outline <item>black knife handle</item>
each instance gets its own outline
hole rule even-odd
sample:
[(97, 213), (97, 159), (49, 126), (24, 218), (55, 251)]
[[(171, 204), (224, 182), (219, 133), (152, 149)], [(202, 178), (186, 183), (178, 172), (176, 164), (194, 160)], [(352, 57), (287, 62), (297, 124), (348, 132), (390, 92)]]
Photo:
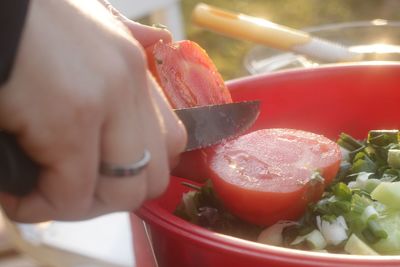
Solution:
[(25, 195), (32, 191), (36, 186), (40, 169), (38, 165), (30, 159), (17, 143), (15, 137), (3, 131), (0, 131), (0, 191), (10, 193), (14, 195), (21, 196)]

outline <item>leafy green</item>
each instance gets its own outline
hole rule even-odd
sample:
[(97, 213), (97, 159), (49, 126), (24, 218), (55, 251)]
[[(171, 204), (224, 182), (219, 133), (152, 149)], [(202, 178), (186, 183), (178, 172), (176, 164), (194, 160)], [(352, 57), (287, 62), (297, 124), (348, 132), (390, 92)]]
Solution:
[(184, 184), (196, 190), (184, 194), (181, 202), (176, 209), (174, 213), (175, 215), (192, 223), (217, 232), (241, 238), (255, 241), (262, 230), (261, 227), (248, 223), (240, 219), (233, 215), (225, 209), (222, 203), (218, 198), (212, 186), (212, 183), (209, 179), (203, 186), (197, 187), (186, 183)]

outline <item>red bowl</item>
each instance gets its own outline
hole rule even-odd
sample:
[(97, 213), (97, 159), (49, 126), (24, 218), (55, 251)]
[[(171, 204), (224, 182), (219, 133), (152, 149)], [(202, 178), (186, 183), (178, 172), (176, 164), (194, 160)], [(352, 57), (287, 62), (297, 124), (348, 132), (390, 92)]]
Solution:
[[(312, 69), (302, 69), (249, 77), (227, 82), (235, 101), (258, 99), (262, 101), (261, 113), (252, 130), (263, 128), (283, 127), (300, 129), (322, 134), (335, 140), (342, 131), (359, 138), (364, 138), (370, 129), (400, 128), (400, 64), (370, 64), (344, 65), (330, 66)], [(161, 198), (146, 203), (137, 214), (149, 225), (155, 255), (160, 266), (176, 267), (185, 266), (218, 267), (222, 266), (251, 267), (325, 266), (339, 267), (348, 266), (400, 266), (400, 256), (360, 256), (331, 254), (303, 251), (260, 244), (216, 233), (189, 223), (171, 214), (186, 188), (180, 185), (181, 178), (172, 177), (169, 188)]]

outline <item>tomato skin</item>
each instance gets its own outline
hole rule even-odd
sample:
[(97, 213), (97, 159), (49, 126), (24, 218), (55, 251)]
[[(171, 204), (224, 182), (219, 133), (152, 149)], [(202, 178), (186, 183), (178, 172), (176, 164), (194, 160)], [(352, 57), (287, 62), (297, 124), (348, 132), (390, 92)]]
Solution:
[(209, 164), (208, 159), (210, 153), (213, 153), (213, 147), (209, 147), (205, 148), (191, 151), (185, 152), (181, 154), (179, 163), (172, 171), (172, 175), (183, 178), (186, 178), (200, 183), (205, 181), (210, 178), (209, 171)]
[[(318, 200), (321, 196), (325, 187), (332, 181), (339, 168), (341, 157), (340, 149), (336, 143), (322, 136), (298, 130), (286, 129), (264, 129), (247, 134), (217, 146), (210, 157), (209, 162), (211, 177), (215, 190), (228, 210), (237, 216), (251, 223), (265, 226), (270, 225), (280, 220), (296, 220), (302, 215), (310, 202)], [(325, 179), (322, 183), (310, 178), (317, 169)]]
[[(162, 40), (155, 44), (151, 51), (146, 51), (150, 70), (156, 78), (173, 108), (181, 108), (214, 104), (230, 103), (232, 101), (230, 93), (217, 69), (205, 51), (196, 43), (188, 40), (185, 40), (173, 43), (164, 43)], [(207, 156), (209, 149), (201, 149), (182, 153), (180, 162), (176, 168), (172, 171), (173, 175), (198, 181), (203, 181), (208, 179), (208, 167)]]
[(188, 40), (185, 40), (173, 43), (164, 43), (162, 40), (156, 43), (153, 50), (154, 60), (156, 64), (157, 75), (160, 83), (167, 97), (174, 108), (181, 108), (206, 105), (211, 104), (219, 104), (232, 102), (231, 96), (226, 86), (222, 77), (205, 51), (196, 43)]

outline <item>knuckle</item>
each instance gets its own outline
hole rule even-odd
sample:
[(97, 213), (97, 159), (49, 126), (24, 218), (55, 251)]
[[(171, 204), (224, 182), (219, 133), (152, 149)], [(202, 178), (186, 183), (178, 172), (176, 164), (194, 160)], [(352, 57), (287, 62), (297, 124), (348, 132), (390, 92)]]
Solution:
[(161, 163), (155, 163), (158, 165), (154, 167), (150, 167), (149, 171), (147, 172), (148, 177), (147, 190), (147, 196), (150, 198), (155, 198), (159, 196), (166, 190), (169, 183), (169, 179), (170, 177), (168, 164), (166, 159)]
[(134, 42), (128, 42), (124, 44), (123, 49), (127, 57), (125, 57), (128, 61), (129, 62), (133, 62), (141, 64), (143, 64), (143, 67), (145, 67), (147, 63), (145, 54), (144, 50), (138, 43)]
[(112, 68), (109, 72), (108, 86), (107, 91), (111, 96), (113, 100), (120, 102), (121, 100), (138, 99), (145, 94), (148, 88), (147, 83), (147, 72), (146, 74), (147, 67), (145, 59), (143, 54), (137, 49), (132, 49), (132, 46), (130, 52), (125, 58), (115, 59), (116, 63), (112, 65)]
[(81, 124), (87, 124), (92, 122), (96, 120), (101, 114), (102, 101), (100, 97), (88, 91), (83, 92), (79, 92), (79, 94), (74, 94), (69, 97), (68, 105), (69, 107), (68, 109), (73, 119), (74, 123)]
[(136, 80), (144, 79), (146, 77), (147, 63), (146, 57), (143, 49), (137, 45), (131, 43), (124, 49), (125, 51), (125, 55), (123, 59), (124, 61), (124, 69), (128, 72), (130, 77), (132, 77)]
[[(86, 217), (90, 210), (93, 204), (93, 198), (94, 184), (92, 176), (93, 176), (93, 171), (87, 168), (81, 167), (78, 164), (79, 171), (65, 177), (67, 182), (61, 183), (57, 183), (61, 186), (55, 190), (47, 191), (42, 190), (46, 195), (46, 197), (51, 205), (57, 217), (56, 219), (64, 219), (68, 220), (75, 219), (80, 219)], [(60, 177), (63, 175), (61, 174), (53, 177)], [(76, 176), (83, 178), (77, 180)]]
[(148, 195), (150, 199), (158, 197), (164, 193), (167, 188), (169, 181), (169, 175), (164, 175), (164, 176), (159, 178), (158, 180), (158, 184), (150, 189), (149, 190)]
[(72, 199), (62, 199), (64, 200), (56, 203), (55, 202), (54, 208), (57, 214), (56, 219), (65, 220), (73, 220), (85, 218), (90, 211), (90, 209), (92, 202), (90, 195), (84, 195), (84, 193), (79, 193), (83, 195), (80, 196), (76, 196)]
[(173, 151), (173, 156), (177, 156), (184, 151), (187, 143), (188, 138), (186, 129), (182, 122), (178, 121), (175, 125), (177, 126), (175, 127), (174, 128), (174, 133), (169, 135), (171, 139), (170, 142), (173, 144), (168, 147), (172, 147)]
[[(107, 187), (105, 184), (96, 191), (96, 196), (101, 202), (109, 211), (131, 211), (136, 209), (147, 199), (146, 192), (146, 183), (143, 177), (135, 177), (135, 181), (124, 182), (122, 183), (115, 181), (112, 183), (107, 183)], [(127, 186), (128, 183), (131, 186)]]
[(145, 193), (145, 190), (138, 192), (138, 193), (134, 198), (131, 196), (127, 196), (126, 201), (122, 204), (121, 205), (121, 209), (127, 211), (134, 211), (140, 208), (140, 207), (147, 199), (147, 197)]
[(142, 47), (134, 42), (129, 41), (125, 41), (120, 43), (120, 50), (116, 51), (113, 57), (114, 63), (109, 65), (113, 70), (114, 74), (123, 73), (134, 73), (134, 71), (140, 70), (144, 72), (147, 66), (146, 56)]

